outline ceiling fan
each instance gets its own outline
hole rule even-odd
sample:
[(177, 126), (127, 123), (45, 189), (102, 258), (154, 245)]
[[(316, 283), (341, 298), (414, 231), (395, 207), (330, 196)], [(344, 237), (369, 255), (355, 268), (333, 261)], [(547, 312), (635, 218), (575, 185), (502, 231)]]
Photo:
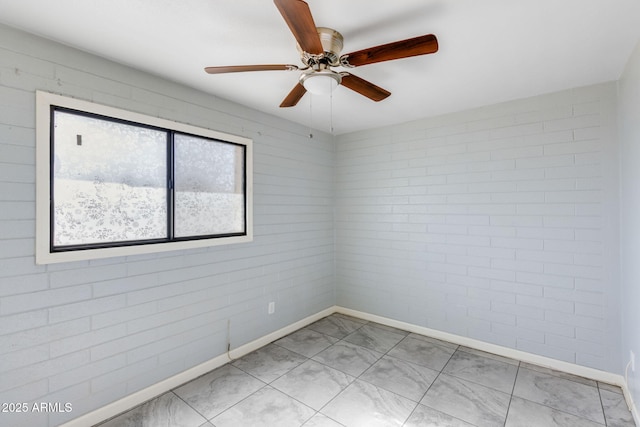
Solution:
[(298, 43), (298, 47), (304, 67), (288, 64), (247, 65), (206, 67), (205, 71), (210, 74), (217, 74), (254, 71), (302, 71), (298, 83), (282, 102), (279, 107), (294, 107), (308, 90), (313, 93), (329, 93), (340, 84), (376, 102), (386, 98), (392, 93), (380, 87), (348, 72), (337, 72), (330, 68), (339, 66), (350, 68), (380, 62), (434, 53), (439, 49), (436, 37), (432, 34), (425, 35), (373, 47), (346, 54), (340, 55), (343, 45), (343, 36), (338, 32), (330, 28), (316, 26), (307, 3), (302, 0), (273, 0), (276, 6), (286, 22)]

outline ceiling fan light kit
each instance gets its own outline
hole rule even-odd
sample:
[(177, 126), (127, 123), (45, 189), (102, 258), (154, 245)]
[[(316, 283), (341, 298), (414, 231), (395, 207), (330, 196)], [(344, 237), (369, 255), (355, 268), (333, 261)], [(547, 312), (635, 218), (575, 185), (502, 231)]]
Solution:
[(339, 73), (329, 70), (323, 70), (319, 71), (315, 71), (310, 73), (303, 73), (300, 78), (300, 82), (308, 92), (317, 95), (326, 95), (331, 93), (342, 81), (342, 77)]
[(330, 67), (343, 67), (350, 68), (380, 62), (434, 53), (438, 51), (438, 43), (435, 35), (429, 34), (373, 47), (341, 55), (344, 39), (338, 31), (325, 27), (316, 27), (308, 5), (304, 0), (273, 0), (297, 42), (301, 61), (306, 66), (301, 68), (290, 64), (249, 65), (205, 67), (205, 71), (210, 74), (218, 74), (251, 71), (302, 71), (299, 81), (281, 103), (280, 107), (294, 107), (307, 91), (313, 94), (329, 94), (340, 84), (376, 102), (386, 98), (392, 93), (348, 72), (336, 72)]

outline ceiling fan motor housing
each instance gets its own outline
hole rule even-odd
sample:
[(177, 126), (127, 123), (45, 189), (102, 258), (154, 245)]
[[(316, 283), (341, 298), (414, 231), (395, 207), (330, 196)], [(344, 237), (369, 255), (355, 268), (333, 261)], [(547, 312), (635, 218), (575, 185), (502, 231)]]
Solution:
[(301, 54), (301, 59), (303, 63), (313, 68), (316, 65), (323, 64), (326, 66), (336, 66), (340, 65), (340, 54), (343, 48), (343, 36), (337, 31), (333, 29), (325, 27), (317, 27), (317, 31), (324, 51), (321, 55), (316, 55), (303, 51), (299, 45), (297, 47)]

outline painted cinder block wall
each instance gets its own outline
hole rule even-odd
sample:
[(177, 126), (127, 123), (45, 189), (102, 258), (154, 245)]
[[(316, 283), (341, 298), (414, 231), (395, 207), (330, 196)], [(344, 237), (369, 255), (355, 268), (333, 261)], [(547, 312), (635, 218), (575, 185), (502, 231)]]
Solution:
[[(628, 368), (628, 386), (633, 397), (637, 412), (640, 401), (640, 166), (640, 41), (631, 56), (620, 80), (618, 89), (619, 103), (621, 205), (621, 222), (620, 227), (621, 251), (622, 319), (622, 357), (623, 365), (627, 365), (632, 350), (636, 356), (636, 367), (635, 372)], [(640, 414), (636, 413), (636, 423), (640, 422)]]
[(616, 83), (608, 83), (515, 101), (389, 127), (343, 135), (337, 139), (336, 174), (336, 253), (337, 305), (597, 369), (620, 373), (620, 292), (618, 276), (618, 152), (616, 134)]
[[(311, 140), (305, 128), (43, 39), (0, 26), (0, 402), (70, 402), (74, 411), (60, 414), (0, 414), (0, 425), (39, 427), (57, 425), (225, 353), (229, 326), (231, 347), (235, 348), (334, 305), (335, 301), (333, 215), (333, 181), (334, 147), (331, 136), (317, 132)], [(251, 138), (254, 146), (254, 241), (250, 243), (151, 255), (36, 266), (34, 259), (35, 215), (35, 90), (43, 90)], [(268, 302), (275, 301), (276, 313), (268, 315)]]

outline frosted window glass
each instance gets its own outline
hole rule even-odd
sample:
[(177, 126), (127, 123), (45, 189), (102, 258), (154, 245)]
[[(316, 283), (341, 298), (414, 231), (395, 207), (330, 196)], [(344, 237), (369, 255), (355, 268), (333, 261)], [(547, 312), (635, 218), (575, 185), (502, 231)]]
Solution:
[(192, 236), (245, 233), (244, 167), (244, 146), (183, 134), (175, 134), (175, 234), (176, 238)]
[(55, 157), (53, 163), (53, 246), (60, 246), (93, 244), (167, 238), (167, 132), (56, 110), (54, 114), (54, 149)]

